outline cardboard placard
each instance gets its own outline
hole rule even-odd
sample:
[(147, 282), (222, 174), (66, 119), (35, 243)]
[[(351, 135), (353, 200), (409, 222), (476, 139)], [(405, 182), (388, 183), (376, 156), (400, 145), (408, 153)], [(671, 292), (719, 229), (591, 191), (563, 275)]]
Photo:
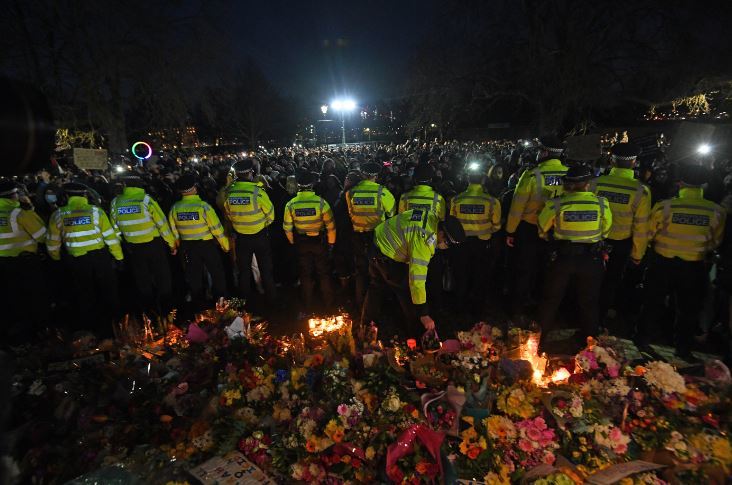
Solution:
[(586, 483), (596, 485), (611, 485), (625, 478), (635, 474), (665, 468), (665, 465), (661, 465), (649, 462), (638, 460), (611, 466), (592, 475), (587, 478)]
[(569, 137), (566, 141), (566, 148), (565, 153), (567, 158), (571, 160), (586, 161), (593, 161), (597, 159), (602, 155), (601, 136), (600, 134), (593, 134), (589, 135), (582, 135)]
[(204, 485), (276, 485), (276, 482), (270, 478), (258, 467), (251, 462), (241, 453), (237, 451), (233, 451), (223, 456), (217, 456), (190, 470), (189, 473), (197, 479)]
[(73, 148), (73, 154), (74, 164), (78, 167), (84, 169), (90, 169), (103, 170), (107, 168), (108, 160), (108, 153), (106, 149), (95, 149)]

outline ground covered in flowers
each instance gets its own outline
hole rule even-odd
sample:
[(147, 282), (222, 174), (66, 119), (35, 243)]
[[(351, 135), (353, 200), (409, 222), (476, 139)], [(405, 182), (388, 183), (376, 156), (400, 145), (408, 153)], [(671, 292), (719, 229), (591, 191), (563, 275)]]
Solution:
[(599, 339), (576, 356), (544, 359), (526, 353), (536, 335), (514, 329), (507, 335), (484, 323), (447, 341), (379, 342), (372, 328), (359, 339), (369, 344), (357, 350), (348, 318), (311, 323), (309, 334), (277, 339), (267, 333), (265, 324), (252, 322), (236, 301), (203, 314), (184, 330), (164, 321), (156, 329), (148, 325), (140, 339), (124, 338), (113, 345), (97, 343), (91, 338), (27, 349), (15, 369), (13, 395), (17, 478), (23, 482), (60, 483), (87, 474), (75, 483), (92, 483), (114, 475), (119, 483), (197, 483), (190, 470), (210, 459), (236, 450), (276, 483), (455, 483), (460, 480), (493, 483), (704, 483), (724, 483), (732, 471), (730, 372), (720, 362), (710, 362), (694, 376), (683, 376), (665, 362), (628, 363), (612, 338)]

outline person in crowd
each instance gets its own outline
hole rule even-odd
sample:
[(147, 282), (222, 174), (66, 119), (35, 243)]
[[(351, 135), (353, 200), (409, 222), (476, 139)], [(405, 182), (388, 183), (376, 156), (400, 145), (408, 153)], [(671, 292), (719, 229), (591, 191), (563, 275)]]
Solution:
[(446, 205), (444, 197), (432, 188), (433, 179), (435, 175), (434, 168), (430, 165), (420, 165), (415, 169), (413, 178), (416, 185), (410, 190), (403, 193), (399, 199), (398, 213), (400, 213), (410, 210), (418, 209), (429, 210), (435, 213), (441, 221), (445, 219), (446, 213)]
[[(634, 166), (640, 151), (637, 147), (628, 143), (620, 143), (613, 146), (611, 150), (612, 167), (608, 175), (601, 176), (593, 180), (590, 187), (595, 194), (605, 198), (609, 203), (613, 217), (613, 225), (605, 242), (607, 250), (606, 272), (601, 295), (600, 318), (604, 319), (607, 315), (611, 319), (615, 318), (617, 310), (621, 310), (627, 315), (628, 292), (633, 282), (624, 282), (625, 270), (629, 264), (639, 266), (647, 249), (648, 235), (648, 227), (651, 205), (651, 193), (648, 187), (635, 178)], [(617, 336), (629, 336), (626, 328), (617, 327), (612, 329)]]
[(114, 320), (120, 316), (115, 260), (119, 266), (124, 259), (120, 241), (107, 215), (100, 207), (90, 204), (88, 200), (88, 187), (80, 183), (71, 182), (64, 184), (63, 189), (68, 198), (67, 203), (52, 214), (48, 226), (47, 249), (51, 258), (56, 261), (62, 261), (62, 247), (66, 256), (63, 262), (68, 271), (67, 281), (72, 284), (75, 301), (75, 321), (80, 325), (72, 330), (84, 329), (96, 331), (99, 336), (111, 336)]
[(169, 261), (167, 256), (166, 245), (174, 256), (177, 251), (177, 241), (162, 210), (155, 200), (146, 193), (143, 180), (140, 176), (130, 174), (121, 179), (124, 187), (122, 193), (113, 199), (110, 208), (110, 219), (115, 232), (122, 237), (139, 298), (138, 311), (147, 315), (166, 315), (172, 308), (172, 281)]
[(545, 136), (539, 139), (539, 150), (537, 156), (538, 167), (525, 171), (519, 180), (513, 195), (506, 225), (506, 244), (515, 249), (515, 271), (512, 301), (512, 314), (519, 324), (525, 323), (530, 303), (534, 301), (533, 293), (540, 277), (539, 269), (546, 253), (546, 243), (540, 238), (537, 228), (537, 218), (546, 201), (561, 195), (563, 188), (562, 180), (568, 169), (559, 159), (564, 149), (564, 143), (555, 136)]
[(415, 322), (420, 321), (426, 331), (435, 330), (435, 323), (431, 316), (427, 302), (426, 284), (428, 265), (437, 248), (443, 249), (460, 244), (465, 240), (465, 233), (459, 221), (451, 215), (442, 221), (431, 211), (416, 209), (409, 210), (383, 222), (375, 228), (372, 244), (369, 250), (369, 264), (370, 282), (361, 317), (361, 323), (364, 328), (372, 322), (380, 323), (382, 313), (383, 293), (387, 290), (395, 294), (401, 307), (406, 328), (394, 328), (398, 333), (414, 335), (418, 332)]
[[(651, 212), (649, 227), (649, 239), (653, 249), (644, 284), (645, 290), (644, 305), (637, 327), (636, 344), (644, 346), (656, 341), (661, 332), (673, 331), (677, 356), (685, 360), (691, 360), (694, 336), (698, 334), (699, 314), (709, 281), (707, 259), (711, 252), (720, 246), (725, 229), (726, 212), (721, 206), (704, 198), (704, 185), (707, 180), (706, 169), (699, 165), (688, 164), (681, 168), (678, 196), (656, 203)], [(661, 323), (660, 319), (666, 299), (669, 294), (677, 316), (675, 324), (671, 330)]]
[(378, 225), (394, 214), (395, 200), (391, 192), (384, 186), (376, 183), (376, 179), (381, 171), (381, 166), (375, 162), (370, 162), (360, 167), (364, 178), (347, 192), (346, 199), (349, 215), (353, 229), (352, 247), (354, 258), (355, 282), (355, 300), (358, 307), (362, 306), (367, 286), (369, 274), (369, 258), (368, 253), (373, 240), (373, 232)]
[(228, 253), (230, 246), (222, 225), (212, 206), (200, 198), (197, 189), (197, 182), (194, 176), (189, 173), (180, 177), (176, 183), (177, 189), (182, 198), (173, 205), (168, 216), (169, 224), (174, 236), (179, 241), (179, 252), (183, 266), (186, 283), (191, 294), (192, 312), (201, 311), (206, 307), (206, 287), (204, 283), (209, 277), (211, 282), (211, 293), (214, 299), (228, 296), (226, 285), (226, 279), (221, 252)]
[(549, 261), (540, 302), (538, 321), (542, 329), (540, 347), (544, 348), (548, 331), (552, 329), (561, 302), (570, 289), (576, 291), (577, 322), (580, 326), (578, 337), (580, 349), (587, 336), (597, 336), (599, 316), (599, 301), (604, 270), (604, 251), (603, 242), (609, 235), (614, 218), (607, 200), (590, 192), (591, 169), (583, 165), (576, 165), (569, 169), (563, 179), (563, 193), (559, 196), (549, 200), (538, 215), (537, 224), (541, 236), (550, 241)]
[(329, 203), (313, 191), (316, 176), (311, 172), (305, 171), (298, 175), (298, 194), (285, 205), (283, 228), (288, 241), (295, 246), (298, 271), (302, 292), (304, 313), (311, 314), (315, 309), (313, 297), (315, 283), (313, 273), (317, 274), (323, 304), (322, 308), (331, 309), (334, 305), (334, 297), (332, 285), (332, 272), (331, 259), (332, 249), (336, 242), (336, 229), (333, 213)]

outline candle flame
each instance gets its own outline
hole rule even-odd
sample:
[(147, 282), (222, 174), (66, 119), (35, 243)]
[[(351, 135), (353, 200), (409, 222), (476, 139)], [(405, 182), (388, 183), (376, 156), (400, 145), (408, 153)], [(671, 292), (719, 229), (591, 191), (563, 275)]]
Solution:
[(551, 382), (554, 383), (559, 383), (567, 380), (571, 375), (569, 371), (565, 368), (563, 367), (554, 371), (551, 377)]
[(348, 320), (342, 315), (337, 315), (337, 316), (322, 318), (315, 318), (309, 319), (308, 323), (310, 336), (317, 337), (328, 333), (338, 332), (346, 328), (349, 324)]

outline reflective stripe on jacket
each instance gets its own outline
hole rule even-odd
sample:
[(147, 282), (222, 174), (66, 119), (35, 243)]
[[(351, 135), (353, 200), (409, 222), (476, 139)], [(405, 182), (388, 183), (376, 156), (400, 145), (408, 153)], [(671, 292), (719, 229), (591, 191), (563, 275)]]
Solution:
[(650, 236), (655, 252), (669, 258), (677, 257), (687, 261), (700, 261), (705, 259), (706, 254), (719, 246), (723, 237), (726, 218), (726, 212), (722, 207), (713, 202), (703, 198), (703, 190), (699, 188), (681, 188), (678, 197), (658, 202), (652, 209), (650, 224)]
[(91, 251), (101, 249), (108, 245), (110, 253), (118, 260), (123, 260), (123, 255), (120, 242), (107, 216), (102, 209), (96, 206), (90, 205), (86, 197), (71, 196), (66, 205), (56, 210), (51, 216), (49, 223), (49, 232), (47, 246), (50, 257), (55, 260), (60, 260), (60, 251), (62, 242), (68, 254), (73, 257), (83, 256)]
[(550, 159), (541, 163), (536, 167), (523, 173), (515, 189), (506, 225), (506, 233), (513, 234), (522, 220), (536, 226), (538, 214), (544, 206), (547, 200), (557, 197), (563, 193), (563, 178), (568, 169), (559, 159)]
[(274, 220), (274, 211), (273, 206), (265, 190), (255, 182), (243, 181), (233, 182), (226, 193), (226, 197), (224, 201), (224, 210), (235, 232), (246, 235), (257, 234), (271, 224)]
[(363, 180), (351, 189), (347, 194), (346, 200), (350, 218), (355, 232), (367, 232), (372, 231), (382, 222), (387, 218), (393, 215), (395, 207), (395, 199), (388, 189), (370, 180)]
[(225, 237), (223, 227), (214, 209), (197, 195), (185, 195), (173, 205), (168, 216), (168, 221), (175, 238), (183, 241), (198, 240), (210, 240), (215, 237), (223, 250), (228, 251), (229, 247), (229, 240)]
[(135, 187), (125, 187), (122, 194), (113, 199), (110, 210), (110, 219), (117, 234), (121, 234), (126, 242), (133, 244), (146, 243), (151, 241), (160, 235), (171, 248), (175, 247), (176, 240), (168, 224), (167, 219), (156, 201), (146, 194), (144, 189)]
[(327, 232), (328, 244), (335, 244), (336, 238), (336, 229), (334, 221), (334, 217), (330, 205), (323, 198), (318, 196), (311, 190), (304, 190), (298, 192), (296, 196), (287, 203), (284, 211), (283, 228), (290, 243), (294, 243), (294, 231), (300, 235), (313, 236), (317, 236), (325, 229)]
[(421, 305), (426, 303), (426, 281), (429, 262), (434, 254), (436, 246), (436, 235), (438, 228), (438, 217), (430, 211), (414, 210), (405, 212), (387, 220), (375, 228), (375, 244), (384, 255), (395, 261), (408, 264), (410, 293), (413, 304)]
[(416, 209), (429, 210), (435, 213), (441, 221), (445, 219), (446, 211), (446, 206), (444, 198), (431, 187), (427, 185), (416, 185), (413, 189), (401, 195), (399, 201), (398, 212), (401, 213), (407, 210), (412, 210)]
[(461, 223), (467, 237), (476, 237), (482, 240), (489, 240), (493, 233), (497, 232), (501, 226), (501, 206), (500, 201), (486, 192), (481, 184), (470, 184), (467, 190), (456, 196), (452, 199), (451, 206), (451, 215), (457, 218)]
[(21, 209), (20, 202), (6, 198), (0, 198), (0, 257), (15, 257), (24, 252), (36, 253), (38, 244), (46, 241), (47, 230), (41, 218), (32, 210)]

